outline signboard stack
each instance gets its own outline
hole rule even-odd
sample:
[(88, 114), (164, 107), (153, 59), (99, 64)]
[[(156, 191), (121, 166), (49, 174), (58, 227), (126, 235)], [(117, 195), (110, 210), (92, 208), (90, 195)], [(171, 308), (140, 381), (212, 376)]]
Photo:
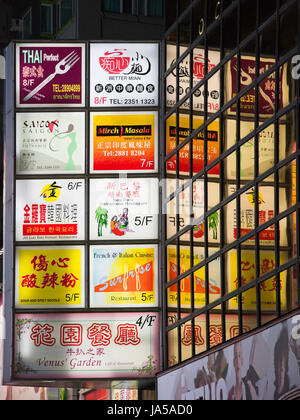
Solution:
[[(7, 52), (8, 65), (15, 69), (15, 102), (12, 113), (7, 108), (6, 116), (14, 125), (5, 135), (14, 134), (14, 145), (6, 148), (6, 162), (14, 158), (14, 168), (6, 164), (6, 176), (13, 180), (11, 189), (7, 189), (5, 201), (13, 200), (13, 229), (5, 231), (5, 244), (12, 244), (13, 271), (8, 268), (9, 260), (5, 264), (6, 285), (10, 282), (14, 285), (11, 291), (6, 290), (6, 297), (14, 300), (12, 313), (6, 315), (12, 327), (12, 370), (5, 373), (5, 381), (14, 383), (50, 380), (153, 378), (159, 369), (158, 250), (159, 187), (158, 170), (159, 44), (85, 43), (46, 43), (13, 43)], [(6, 218), (11, 217), (7, 205)]]

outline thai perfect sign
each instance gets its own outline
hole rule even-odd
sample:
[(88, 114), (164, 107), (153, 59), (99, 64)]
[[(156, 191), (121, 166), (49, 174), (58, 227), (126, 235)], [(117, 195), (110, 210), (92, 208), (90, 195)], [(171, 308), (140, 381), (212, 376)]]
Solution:
[(159, 43), (117, 43), (95, 43), (90, 44), (90, 107), (131, 107), (138, 106), (149, 107), (158, 106), (159, 100), (158, 72), (159, 70)]
[(158, 116), (157, 112), (127, 112), (91, 113), (90, 130), (91, 145), (90, 168), (91, 173), (113, 173), (117, 172), (122, 173), (150, 173), (157, 172), (158, 168)]
[(81, 107), (85, 106), (85, 44), (75, 43), (70, 44), (69, 43), (39, 43), (17, 44), (16, 47), (16, 107), (29, 107), (33, 108), (40, 107)]
[(16, 180), (16, 241), (57, 240), (83, 240), (85, 237), (85, 179), (50, 179), (20, 180)]
[(159, 208), (158, 179), (154, 178), (107, 178), (103, 179), (90, 179), (90, 240), (117, 240), (140, 239), (158, 239), (158, 218)]
[(80, 174), (85, 172), (85, 112), (49, 112), (36, 112), (34, 113), (16, 113), (16, 171), (18, 175), (53, 174)]
[(62, 246), (48, 247), (17, 247), (15, 265), (16, 269), (15, 278), (15, 306), (20, 309), (29, 308), (35, 309), (56, 308), (64, 309), (75, 308), (83, 308), (85, 305), (85, 277), (84, 273), (85, 261), (85, 250), (83, 246)]
[(108, 378), (153, 378), (159, 369), (159, 324), (158, 313), (150, 313), (107, 313), (73, 314), (20, 314), (15, 316), (15, 354), (14, 377), (20, 379), (53, 379)]

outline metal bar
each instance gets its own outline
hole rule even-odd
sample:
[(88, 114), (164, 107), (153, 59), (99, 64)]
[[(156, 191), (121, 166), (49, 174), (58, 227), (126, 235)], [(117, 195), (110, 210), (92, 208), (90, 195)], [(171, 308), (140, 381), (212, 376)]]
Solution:
[[(255, 89), (255, 114), (254, 119), (255, 127), (256, 135), (255, 133), (254, 156), (254, 167), (255, 189), (255, 268), (256, 278), (259, 278), (260, 274), (260, 237), (258, 231), (260, 221), (259, 214), (259, 182), (257, 182), (259, 175), (259, 161), (260, 157), (259, 152), (259, 135), (257, 134), (257, 130), (259, 126), (259, 122), (260, 110), (259, 106), (260, 98), (260, 94), (259, 83), (257, 83)], [(256, 52), (256, 73), (255, 78), (258, 79), (260, 75), (260, 39), (259, 34), (257, 29), (256, 30), (256, 40), (255, 44)], [(256, 308), (257, 326), (261, 326), (261, 302), (260, 285), (256, 285)], [(256, 28), (259, 26), (260, 15), (259, 10), (259, 0), (256, 0)]]

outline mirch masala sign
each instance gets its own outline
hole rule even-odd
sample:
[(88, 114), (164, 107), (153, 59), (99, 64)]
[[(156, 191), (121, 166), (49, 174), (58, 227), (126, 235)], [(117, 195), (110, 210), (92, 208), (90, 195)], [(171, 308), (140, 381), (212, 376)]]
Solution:
[(117, 171), (123, 173), (150, 173), (157, 172), (158, 168), (158, 116), (157, 112), (124, 112), (106, 113), (91, 113), (91, 163), (91, 173), (114, 173)]

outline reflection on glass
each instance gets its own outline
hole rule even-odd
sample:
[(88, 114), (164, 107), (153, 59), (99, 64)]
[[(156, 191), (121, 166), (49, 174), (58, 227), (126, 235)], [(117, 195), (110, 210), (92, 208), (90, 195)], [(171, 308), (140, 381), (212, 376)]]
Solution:
[[(227, 67), (227, 101), (229, 101), (237, 95), (237, 79), (240, 77), (240, 89), (243, 90), (250, 86), (255, 81), (256, 75), (256, 58), (249, 56), (243, 56), (240, 61), (240, 76), (238, 74), (238, 60), (236, 56), (230, 61)], [(276, 84), (275, 73), (272, 73), (260, 83), (258, 89), (259, 89), (258, 96), (259, 97), (258, 110), (260, 118), (273, 117), (275, 110)], [(242, 116), (254, 116), (256, 109), (256, 91), (254, 86), (241, 98), (240, 105), (240, 111)], [(287, 69), (287, 64), (280, 68), (279, 81), (280, 88), (279, 101), (280, 108), (288, 104)], [(264, 60), (261, 56), (259, 73), (262, 74), (264, 73), (275, 64), (275, 60), (269, 58)], [(231, 106), (229, 110), (229, 115), (235, 115), (236, 111), (236, 103)]]
[[(207, 140), (207, 163), (210, 164), (219, 156), (219, 138), (220, 130), (218, 121), (215, 121), (208, 126), (206, 134), (204, 129), (199, 131), (188, 143), (179, 150), (179, 167), (180, 175), (189, 175), (191, 170), (190, 165), (190, 141), (193, 141), (193, 174), (200, 172), (204, 167), (204, 148), (205, 140)], [(176, 139), (179, 138), (179, 144), (185, 141), (192, 133), (190, 130), (190, 116), (183, 114), (179, 115), (178, 127), (176, 117), (174, 114), (166, 121), (166, 151), (167, 155), (176, 149)], [(168, 173), (172, 174), (176, 173), (176, 154), (168, 162), (167, 169)], [(203, 117), (193, 116), (193, 131), (198, 130), (204, 123)], [(209, 172), (209, 176), (219, 176), (220, 172), (219, 165), (215, 165)]]
[[(200, 48), (195, 48), (193, 51), (193, 66), (190, 65), (190, 54), (183, 58), (179, 64), (178, 73), (180, 89), (179, 90), (179, 100), (183, 99), (190, 90), (191, 77), (193, 79), (192, 83), (192, 87), (194, 87), (205, 77), (205, 50)], [(207, 102), (208, 112), (212, 113), (219, 110), (220, 86), (220, 75), (217, 73), (209, 79), (208, 83)], [(167, 107), (173, 107), (176, 102), (176, 72), (172, 72), (168, 80), (167, 86), (166, 99)], [(204, 111), (204, 84), (195, 92), (193, 100), (193, 110), (198, 111)], [(220, 52), (211, 50), (208, 53), (208, 63), (207, 67), (208, 73), (213, 70), (220, 61)], [(167, 45), (167, 69), (171, 67), (176, 61), (176, 45)], [(186, 101), (181, 108), (188, 110), (190, 106), (189, 101)], [(180, 45), (180, 57), (185, 53), (186, 47)], [(191, 73), (191, 68), (193, 72)]]

